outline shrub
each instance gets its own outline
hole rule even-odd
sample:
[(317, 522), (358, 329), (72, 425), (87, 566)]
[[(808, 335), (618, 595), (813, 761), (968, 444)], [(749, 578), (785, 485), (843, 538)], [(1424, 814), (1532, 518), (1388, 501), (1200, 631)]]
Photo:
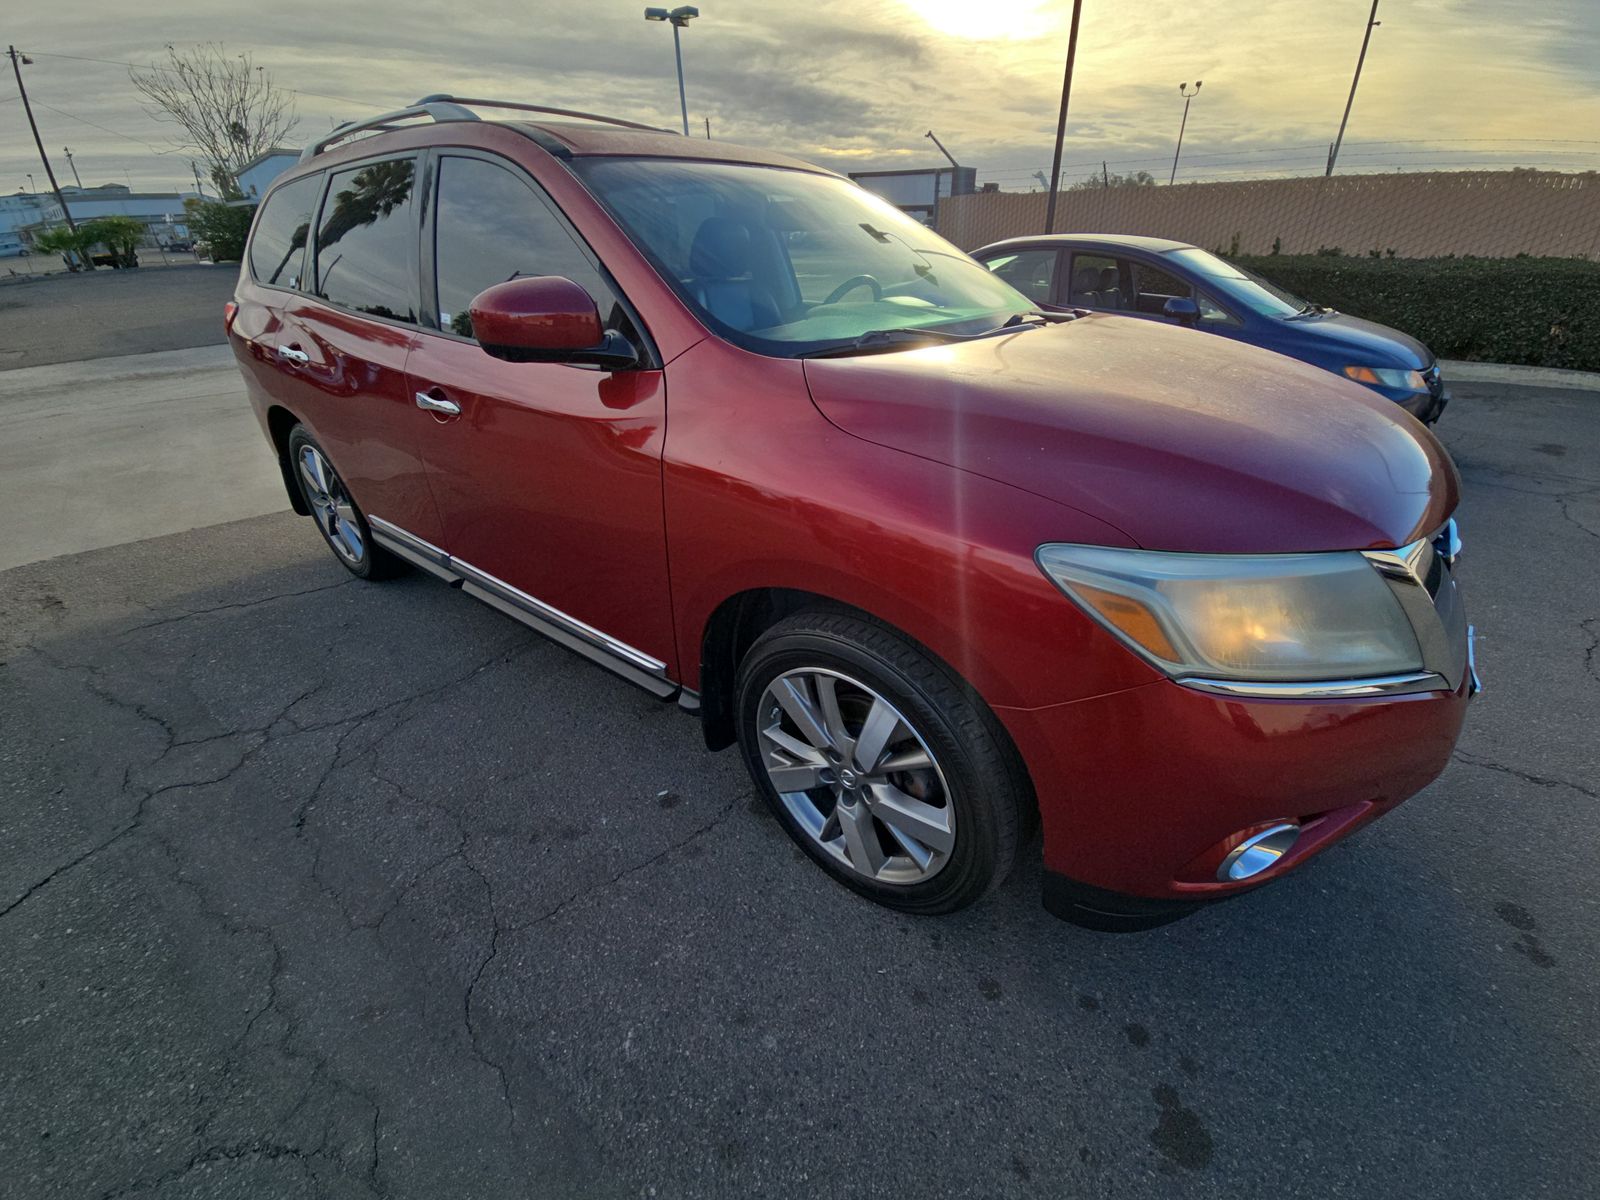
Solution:
[(85, 241), (81, 225), (76, 231), (64, 225), (44, 230), (33, 238), (33, 248), (46, 253), (54, 253), (62, 255), (70, 271), (75, 272), (86, 268), (92, 270), (94, 265), (85, 250), (89, 243)]
[(1315, 255), (1237, 256), (1236, 261), (1308, 299), (1410, 333), (1440, 357), (1600, 371), (1600, 264), (1578, 259), (1520, 257), (1505, 259), (1467, 258), (1404, 259)]
[(184, 202), (188, 227), (197, 244), (203, 243), (205, 250), (215, 262), (241, 261), (254, 212), (254, 206), (190, 198)]
[(90, 221), (79, 228), (85, 250), (92, 252), (92, 247), (103, 244), (110, 253), (113, 266), (120, 268), (138, 267), (136, 248), (145, 235), (146, 229), (142, 221), (123, 215), (115, 215)]

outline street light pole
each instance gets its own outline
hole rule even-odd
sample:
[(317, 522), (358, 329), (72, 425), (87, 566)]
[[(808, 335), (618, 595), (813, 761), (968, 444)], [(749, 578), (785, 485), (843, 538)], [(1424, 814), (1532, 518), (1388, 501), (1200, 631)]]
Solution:
[(1073, 76), (1081, 10), (1081, 0), (1074, 0), (1070, 27), (1068, 48), (1055, 142), (1050, 181), (1048, 185), (1047, 209), (1044, 232), (1049, 235), (1053, 231), (1059, 187), (1064, 138)]
[(647, 21), (668, 21), (673, 29), (675, 55), (683, 134), (687, 137), (689, 133), (680, 33), (690, 20), (700, 16), (698, 8), (691, 6), (681, 6), (670, 11), (663, 8), (647, 8), (644, 15)]
[(20, 72), (20, 66), (29, 64), (33, 61), (17, 51), (14, 46), (9, 46), (7, 51), (12, 63), (20, 95), (47, 177), (69, 229), (76, 233), (77, 228), (58, 185), (43, 145)]
[(1382, 24), (1375, 19), (1379, 0), (1373, 0), (1347, 102), (1336, 139), (1330, 150), (1325, 177), (1332, 175), (1352, 107), (1373, 28)]
[(1180, 131), (1175, 152), (1172, 170), (1169, 176), (1169, 186), (1175, 181), (1175, 176), (1182, 144), (1190, 102), (1198, 93), (1204, 81), (1196, 81), (1194, 91), (1189, 93), (1187, 82), (1180, 84), (1180, 93), (1185, 99), (1184, 111), (1180, 125)]

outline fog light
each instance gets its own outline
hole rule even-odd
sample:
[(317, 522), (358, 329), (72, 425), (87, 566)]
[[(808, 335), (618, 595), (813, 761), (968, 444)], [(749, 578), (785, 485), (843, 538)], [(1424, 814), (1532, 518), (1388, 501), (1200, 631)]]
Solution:
[(1234, 848), (1221, 863), (1217, 872), (1217, 878), (1224, 882), (1240, 881), (1250, 878), (1275, 865), (1289, 850), (1298, 838), (1300, 827), (1294, 824), (1285, 823), (1270, 827), (1251, 836)]

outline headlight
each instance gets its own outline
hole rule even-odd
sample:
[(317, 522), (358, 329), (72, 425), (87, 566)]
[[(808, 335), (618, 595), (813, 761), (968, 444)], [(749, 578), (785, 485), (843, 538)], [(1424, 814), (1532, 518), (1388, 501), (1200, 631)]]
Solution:
[(1428, 384), (1421, 371), (1397, 368), (1382, 368), (1353, 365), (1344, 367), (1343, 372), (1347, 377), (1363, 384), (1421, 392), (1428, 391)]
[(1417, 636), (1393, 593), (1368, 560), (1358, 552), (1238, 556), (1184, 554), (1047, 543), (1036, 552), (1041, 568), (1069, 597), (1142, 657), (1175, 678), (1276, 682), (1366, 678), (1419, 672), (1424, 664)]

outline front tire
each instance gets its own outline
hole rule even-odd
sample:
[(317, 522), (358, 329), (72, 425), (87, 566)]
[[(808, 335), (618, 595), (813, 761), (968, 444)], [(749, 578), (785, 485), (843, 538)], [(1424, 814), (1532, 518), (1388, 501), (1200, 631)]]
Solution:
[(296, 425), (289, 434), (288, 445), (289, 461), (302, 496), (317, 528), (340, 564), (359, 578), (374, 580), (389, 578), (406, 570), (404, 562), (375, 544), (368, 524), (332, 463), (315, 438), (304, 425)]
[(968, 906), (1000, 885), (1014, 864), (1033, 799), (1026, 775), (997, 720), (947, 668), (894, 632), (872, 621), (842, 614), (808, 612), (785, 619), (759, 638), (741, 662), (736, 682), (737, 734), (747, 767), (767, 802), (796, 843), (836, 880), (883, 905), (912, 913), (946, 913)]

